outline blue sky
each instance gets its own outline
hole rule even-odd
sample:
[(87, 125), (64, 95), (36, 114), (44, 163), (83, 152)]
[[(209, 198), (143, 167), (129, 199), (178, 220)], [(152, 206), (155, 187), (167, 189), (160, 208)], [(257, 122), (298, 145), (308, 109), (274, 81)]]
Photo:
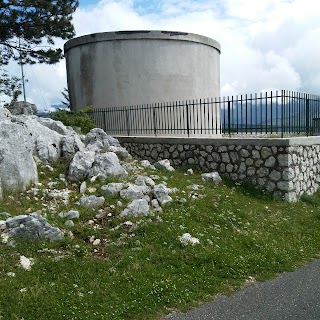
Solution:
[[(318, 63), (320, 54), (320, 1), (314, 0), (155, 0), (80, 0), (80, 5), (74, 15), (73, 20), (77, 36), (98, 32), (104, 32), (120, 30), (171, 30), (201, 34), (217, 40), (221, 45), (221, 95), (252, 93), (268, 90), (285, 89), (320, 94), (320, 64)], [(27, 88), (27, 97), (30, 102), (34, 102), (39, 108), (44, 109), (51, 104), (59, 103), (62, 98), (61, 92), (66, 85), (66, 73), (65, 62), (61, 61), (58, 65), (50, 66), (42, 65), (26, 66)], [(14, 74), (19, 75), (21, 70), (12, 64), (9, 70)], [(62, 48), (65, 41), (57, 40), (55, 45)]]

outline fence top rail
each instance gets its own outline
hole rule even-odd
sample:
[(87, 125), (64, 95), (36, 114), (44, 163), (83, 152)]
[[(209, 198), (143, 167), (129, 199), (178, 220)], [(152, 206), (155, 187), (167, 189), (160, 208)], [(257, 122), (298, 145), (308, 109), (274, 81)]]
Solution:
[(137, 105), (119, 106), (109, 107), (111, 108), (96, 107), (91, 111), (87, 113), (104, 112), (109, 112), (150, 109), (159, 109), (169, 107), (179, 107), (205, 105), (212, 104), (224, 104), (230, 102), (234, 103), (256, 101), (262, 101), (267, 99), (271, 100), (276, 99), (281, 99), (285, 101), (288, 99), (301, 101), (304, 100), (308, 100), (314, 102), (320, 102), (320, 95), (284, 90), (275, 90), (277, 91), (264, 92), (245, 94), (240, 94), (232, 96), (216, 97), (211, 98), (195, 99), (189, 100), (191, 99), (184, 100), (165, 102), (159, 102), (144, 104)]

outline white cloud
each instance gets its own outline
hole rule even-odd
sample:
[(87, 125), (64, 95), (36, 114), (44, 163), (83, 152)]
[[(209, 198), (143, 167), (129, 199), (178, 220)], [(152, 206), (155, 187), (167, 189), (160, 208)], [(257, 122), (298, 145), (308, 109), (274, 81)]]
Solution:
[[(316, 64), (320, 53), (320, 21), (319, 17), (320, 3), (316, 0), (216, 0), (165, 0), (145, 2), (140, 0), (101, 0), (97, 5), (78, 9), (74, 15), (74, 23), (78, 37), (85, 34), (121, 30), (136, 30), (140, 29), (159, 30), (171, 30), (197, 33), (208, 36), (218, 41), (222, 45), (221, 64), (221, 94), (226, 95), (257, 92), (267, 89), (276, 89), (301, 90), (314, 93), (319, 93), (320, 81), (320, 64)], [(28, 72), (27, 97), (44, 109), (43, 99), (39, 92), (40, 88), (46, 104), (59, 103), (62, 98), (60, 93), (66, 85), (65, 64), (62, 62), (55, 66), (36, 65), (32, 67), (38, 81)], [(19, 69), (13, 69), (16, 73)]]

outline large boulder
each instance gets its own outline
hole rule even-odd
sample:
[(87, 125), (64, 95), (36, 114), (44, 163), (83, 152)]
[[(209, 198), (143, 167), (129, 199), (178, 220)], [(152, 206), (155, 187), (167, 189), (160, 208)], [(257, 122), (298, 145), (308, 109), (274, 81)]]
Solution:
[(64, 236), (63, 232), (58, 228), (53, 226), (47, 222), (47, 219), (35, 212), (28, 215), (21, 215), (14, 217), (6, 219), (6, 226), (4, 232), (8, 234), (10, 238), (11, 237), (15, 237), (26, 238), (34, 240), (39, 238), (43, 238), (49, 240), (61, 240)]
[(143, 199), (136, 199), (129, 203), (128, 205), (121, 213), (120, 215), (121, 217), (130, 215), (135, 216), (146, 216), (149, 214), (149, 210), (150, 208), (147, 200)]
[(3, 189), (24, 189), (29, 185), (38, 181), (38, 176), (36, 164), (33, 158), (33, 142), (27, 129), (21, 123), (14, 123), (9, 120), (0, 121), (0, 176)]
[(16, 101), (11, 107), (10, 105), (10, 110), (13, 115), (36, 115), (37, 113), (37, 109), (36, 105), (25, 101)]
[(95, 152), (91, 151), (78, 151), (73, 158), (69, 166), (69, 172), (68, 176), (69, 180), (74, 181), (81, 181), (85, 180), (88, 176), (91, 169), (94, 161), (95, 159)]
[(111, 177), (124, 177), (128, 175), (127, 171), (122, 167), (116, 154), (112, 152), (107, 152), (100, 154), (96, 154), (93, 166), (89, 173), (89, 177), (98, 176), (99, 176), (105, 179)]
[(170, 189), (169, 189), (163, 184), (159, 184), (154, 186), (154, 191), (153, 189), (154, 195), (161, 205), (164, 205), (172, 202), (173, 200), (171, 196), (169, 195)]
[(118, 140), (106, 134), (102, 129), (98, 128), (94, 128), (87, 134), (85, 138), (85, 142), (87, 149), (93, 150), (96, 151), (107, 151), (111, 146), (120, 147), (120, 144)]

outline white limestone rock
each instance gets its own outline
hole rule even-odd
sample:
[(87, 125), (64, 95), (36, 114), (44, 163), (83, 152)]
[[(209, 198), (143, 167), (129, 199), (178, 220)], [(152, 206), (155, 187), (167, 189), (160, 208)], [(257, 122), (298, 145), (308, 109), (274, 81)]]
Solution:
[(104, 196), (106, 196), (115, 198), (118, 197), (120, 195), (120, 191), (125, 187), (125, 184), (123, 183), (110, 183), (106, 185), (104, 185), (101, 187), (101, 191)]
[(8, 118), (12, 117), (12, 115), (10, 111), (6, 108), (0, 107), (0, 119), (3, 118)]
[(37, 167), (33, 157), (33, 141), (29, 137), (29, 133), (23, 124), (13, 122), (10, 119), (6, 120), (0, 120), (0, 175), (2, 188), (5, 189), (24, 190), (29, 185), (38, 182), (38, 176)]
[(147, 186), (141, 186), (133, 185), (129, 185), (128, 188), (120, 190), (120, 196), (121, 198), (134, 200), (135, 199), (140, 199), (144, 198), (145, 199), (149, 199), (148, 195), (147, 197), (146, 197), (151, 191), (151, 189)]
[(62, 218), (73, 219), (79, 219), (80, 215), (79, 211), (75, 210), (71, 210), (65, 213), (66, 212), (61, 212), (57, 215)]
[(102, 129), (98, 128), (94, 128), (87, 134), (85, 138), (85, 142), (87, 150), (100, 151), (107, 151), (110, 146), (113, 146), (120, 147), (120, 144), (118, 140), (106, 134)]
[(108, 148), (109, 153), (110, 152), (114, 152), (117, 155), (120, 160), (126, 160), (131, 158), (131, 156), (128, 151), (124, 148), (119, 146), (113, 146), (113, 145)]
[(157, 168), (148, 161), (150, 160), (141, 160), (140, 163), (143, 167), (148, 168), (154, 170)]
[(79, 201), (81, 206), (88, 208), (97, 208), (101, 207), (104, 203), (105, 201), (104, 197), (99, 197), (92, 195), (91, 196), (79, 198), (81, 199)]
[(17, 101), (11, 106), (10, 107), (10, 112), (14, 115), (22, 115), (20, 114), (27, 115), (33, 115), (37, 114), (37, 109), (36, 105), (25, 101)]
[(182, 245), (187, 246), (187, 245), (191, 245), (193, 246), (200, 243), (199, 239), (191, 236), (190, 233), (184, 233), (183, 235), (179, 237), (179, 239)]
[(31, 270), (31, 266), (35, 263), (34, 262), (33, 258), (28, 258), (22, 255), (21, 257), (20, 255), (20, 261), (19, 266), (23, 268), (24, 270), (29, 271)]
[(44, 217), (35, 212), (28, 215), (21, 215), (14, 217), (6, 219), (6, 231), (10, 238), (18, 237), (27, 238), (33, 240), (40, 238), (43, 238), (49, 240), (61, 240), (64, 236), (63, 232), (59, 228), (51, 226)]
[(168, 161), (168, 159), (165, 159), (161, 160), (155, 163), (155, 166), (157, 169), (169, 172), (172, 172), (176, 170), (171, 166), (169, 159)]
[(126, 216), (130, 215), (135, 216), (146, 216), (149, 214), (149, 210), (150, 208), (147, 200), (143, 199), (136, 199), (129, 203), (128, 206), (121, 212), (120, 216)]
[(156, 198), (160, 203), (162, 205), (164, 205), (172, 202), (173, 200), (171, 196), (169, 196), (169, 189), (163, 184), (159, 184), (154, 186), (153, 192)]
[(201, 174), (202, 181), (211, 181), (216, 183), (217, 184), (223, 183), (222, 182), (222, 180), (218, 172), (209, 172), (211, 173), (207, 173)]
[(75, 155), (69, 166), (69, 171), (68, 176), (69, 180), (74, 181), (81, 181), (86, 179), (87, 178), (92, 167), (95, 159), (95, 153), (92, 151), (78, 151)]
[(84, 143), (81, 141), (80, 136), (76, 134), (72, 134), (72, 135), (63, 136), (61, 139), (61, 146), (62, 158), (67, 159), (65, 160), (71, 161), (76, 153), (79, 151), (81, 152), (84, 151), (85, 147)]
[(114, 177), (124, 177), (128, 175), (127, 171), (122, 167), (116, 154), (112, 152), (105, 152), (107, 153), (97, 154), (95, 155), (94, 160), (93, 166), (89, 172), (89, 177), (95, 176), (98, 175), (105, 178)]

